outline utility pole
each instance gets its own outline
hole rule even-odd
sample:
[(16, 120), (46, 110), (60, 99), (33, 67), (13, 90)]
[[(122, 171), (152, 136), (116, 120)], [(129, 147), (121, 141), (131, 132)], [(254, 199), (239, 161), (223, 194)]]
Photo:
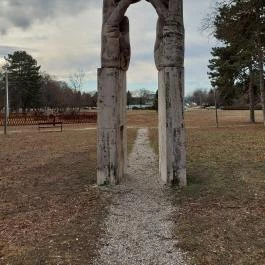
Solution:
[(217, 90), (215, 86), (214, 91), (215, 104), (215, 108), (216, 120), (216, 127), (219, 128), (219, 123), (218, 114), (218, 110), (217, 106), (218, 108), (217, 103), (217, 91), (215, 90)]
[(8, 70), (6, 70), (5, 79), (6, 83), (5, 96), (5, 105), (4, 120), (4, 133), (6, 136), (7, 132), (7, 127), (9, 111), (8, 100)]

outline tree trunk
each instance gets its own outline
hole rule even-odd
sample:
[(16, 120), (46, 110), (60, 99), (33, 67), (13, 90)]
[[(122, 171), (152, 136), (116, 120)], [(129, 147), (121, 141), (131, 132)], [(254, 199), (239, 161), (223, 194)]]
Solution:
[(263, 53), (262, 49), (260, 49), (259, 56), (259, 66), (260, 82), (260, 89), (261, 97), (261, 101), (263, 112), (263, 117), (264, 127), (265, 125), (265, 92), (264, 75), (264, 62)]
[(250, 121), (251, 123), (255, 123), (255, 101), (254, 94), (253, 79), (253, 75), (251, 67), (250, 66), (249, 77), (249, 103), (250, 117)]

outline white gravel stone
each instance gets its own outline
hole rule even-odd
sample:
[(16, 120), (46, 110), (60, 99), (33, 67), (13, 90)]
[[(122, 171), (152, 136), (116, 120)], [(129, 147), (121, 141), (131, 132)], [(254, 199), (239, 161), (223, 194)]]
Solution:
[(172, 206), (170, 198), (170, 192), (159, 182), (158, 171), (158, 163), (157, 158), (153, 151), (150, 147), (148, 137), (148, 129), (140, 129), (132, 152), (129, 157), (128, 173), (126, 178), (121, 185), (111, 188), (113, 193), (113, 202), (110, 207), (109, 214), (104, 226), (106, 231), (104, 236), (101, 240), (101, 248), (97, 260), (93, 263), (96, 265), (103, 265), (107, 264), (116, 265), (136, 265), (140, 264), (165, 265), (185, 265), (184, 259), (184, 255), (176, 246), (177, 241), (173, 233), (174, 225), (172, 218), (173, 212), (177, 210)]

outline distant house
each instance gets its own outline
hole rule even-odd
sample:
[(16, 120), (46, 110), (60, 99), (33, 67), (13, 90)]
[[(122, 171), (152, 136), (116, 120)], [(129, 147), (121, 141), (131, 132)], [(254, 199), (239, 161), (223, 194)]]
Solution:
[(156, 94), (149, 90), (143, 89), (139, 90), (134, 90), (129, 93), (130, 97), (129, 99), (127, 94), (128, 106), (128, 108), (138, 108), (143, 109), (152, 107), (154, 105), (154, 101), (156, 97)]
[(154, 93), (148, 93), (150, 94), (146, 94), (145, 97), (145, 105), (149, 106), (153, 106), (156, 94)]

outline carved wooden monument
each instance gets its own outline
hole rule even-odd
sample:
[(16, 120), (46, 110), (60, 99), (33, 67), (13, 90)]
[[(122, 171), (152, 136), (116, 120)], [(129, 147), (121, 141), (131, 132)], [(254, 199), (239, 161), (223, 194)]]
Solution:
[[(130, 60), (129, 20), (125, 15), (127, 9), (132, 4), (141, 0), (103, 0), (103, 15), (101, 67), (98, 71), (98, 157), (97, 180), (99, 185), (109, 184), (112, 185), (118, 184), (123, 177), (126, 169), (127, 151), (126, 124), (126, 73), (128, 69)], [(158, 15), (157, 30), (157, 37), (155, 45), (155, 60), (158, 71), (159, 89), (159, 169), (162, 180), (166, 183), (172, 184), (176, 183), (182, 186), (186, 186), (186, 159), (183, 98), (184, 94), (184, 34), (183, 11), (183, 0), (148, 0), (156, 10)]]

